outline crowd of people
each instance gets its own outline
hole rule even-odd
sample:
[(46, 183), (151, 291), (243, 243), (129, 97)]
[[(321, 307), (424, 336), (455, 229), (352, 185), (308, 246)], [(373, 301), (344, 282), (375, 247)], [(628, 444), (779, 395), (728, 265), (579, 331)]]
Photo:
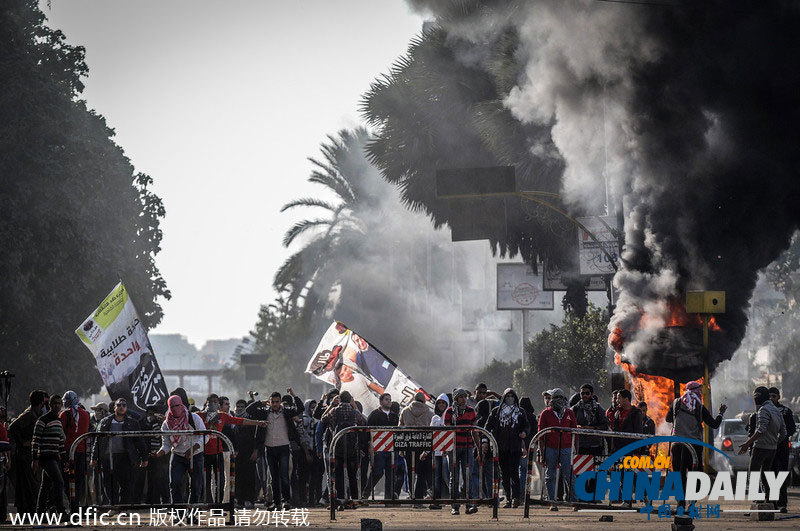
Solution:
[[(301, 400), (290, 387), (285, 394), (274, 392), (264, 401), (251, 391), (249, 400), (238, 399), (232, 411), (229, 398), (210, 393), (200, 409), (181, 387), (168, 398), (166, 413), (150, 407), (143, 416), (128, 409), (125, 398), (84, 408), (75, 392), (51, 395), (39, 389), (30, 393), (30, 406), (9, 424), (0, 417), (0, 443), (10, 441), (12, 478), (18, 512), (67, 511), (70, 448), (80, 436), (92, 432), (149, 432), (122, 436), (92, 436), (83, 438), (74, 450), (75, 495), (79, 504), (118, 505), (139, 504), (226, 503), (232, 494), (238, 507), (251, 508), (259, 502), (271, 509), (333, 505), (340, 509), (356, 508), (360, 499), (374, 498), (382, 483), (383, 499), (400, 498), (404, 489), (420, 508), (443, 509), (438, 500), (468, 500), (466, 514), (477, 512), (479, 503), (492, 498), (495, 444), (505, 507), (518, 507), (524, 499), (529, 459), (534, 459), (542, 473), (547, 500), (573, 502), (573, 453), (603, 457), (631, 442), (630, 438), (551, 430), (532, 449), (531, 442), (536, 432), (548, 428), (574, 428), (637, 434), (656, 434), (646, 401), (635, 401), (630, 389), (614, 390), (609, 408), (602, 407), (592, 385), (587, 383), (571, 396), (558, 387), (542, 393), (543, 408), (538, 417), (530, 397), (520, 395), (511, 387), (500, 394), (479, 383), (472, 393), (462, 388), (438, 395), (431, 410), (428, 395), (419, 391), (404, 408), (388, 392), (379, 396), (379, 407), (365, 416), (361, 405), (348, 391), (329, 390), (318, 399)], [(780, 402), (779, 389), (759, 387), (752, 394), (757, 412), (750, 417), (750, 437), (739, 452), (751, 452), (751, 471), (788, 470), (787, 440), (795, 431), (794, 413)], [(467, 429), (456, 431), (454, 451), (374, 451), (368, 431), (352, 429), (341, 436), (333, 452), (335, 481), (332, 499), (325, 478), (333, 435), (351, 426), (396, 427), (460, 426)], [(703, 405), (699, 383), (689, 382), (684, 393), (671, 403), (666, 417), (673, 434), (702, 441), (703, 423), (715, 429), (720, 425), (727, 406), (723, 405), (715, 417)], [(672, 467), (685, 477), (692, 466), (691, 454), (683, 445), (672, 446)], [(787, 500), (785, 483), (775, 507), (785, 511)], [(209, 433), (192, 434), (171, 433), (189, 430), (217, 430), (225, 439)], [(235, 470), (235, 492), (229, 493), (230, 470)], [(460, 504), (452, 503), (451, 514), (460, 514)]]

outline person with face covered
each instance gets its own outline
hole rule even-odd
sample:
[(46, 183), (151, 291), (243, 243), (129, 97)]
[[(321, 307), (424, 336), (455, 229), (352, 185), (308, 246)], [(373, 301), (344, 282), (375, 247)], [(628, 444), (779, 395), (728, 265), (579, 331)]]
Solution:
[[(560, 431), (550, 431), (540, 439), (540, 457), (545, 467), (545, 480), (549, 501), (556, 501), (556, 480), (559, 467), (562, 480), (566, 480), (571, 487), (573, 482), (571, 460), (572, 433)], [(577, 428), (577, 421), (573, 410), (567, 407), (567, 398), (562, 389), (556, 388), (548, 392), (551, 396), (550, 406), (543, 411), (539, 417), (538, 426), (539, 431), (552, 427)], [(553, 505), (550, 510), (557, 510), (557, 506)]]
[[(711, 429), (717, 429), (722, 421), (723, 415), (728, 407), (723, 403), (719, 408), (719, 414), (714, 418), (702, 402), (702, 385), (695, 381), (691, 381), (686, 384), (684, 393), (673, 401), (665, 417), (666, 422), (673, 424), (672, 435), (694, 439), (701, 441), (703, 437), (703, 423), (707, 424)], [(671, 451), (673, 470), (680, 472), (685, 487), (689, 469), (692, 465), (692, 458), (688, 448), (681, 444), (673, 444)], [(703, 447), (699, 445), (693, 445), (699, 461), (702, 461)], [(702, 470), (702, 462), (698, 462), (698, 468)]]
[[(73, 391), (67, 391), (62, 398), (64, 408), (58, 416), (65, 434), (65, 449), (68, 453), (74, 441), (80, 436), (88, 432), (90, 424), (90, 415), (79, 403), (78, 395)], [(86, 493), (86, 484), (87, 446), (85, 438), (79, 444), (76, 450), (74, 459), (75, 465), (75, 479), (76, 495), (79, 503), (83, 504)]]
[[(189, 503), (198, 503), (202, 500), (203, 485), (204, 449), (202, 435), (162, 435), (162, 446), (155, 456), (160, 457), (170, 452), (170, 484), (171, 500), (173, 504), (180, 504), (185, 502), (183, 492), (183, 478), (188, 472), (190, 484), (190, 492)], [(175, 394), (170, 396), (167, 403), (168, 411), (161, 428), (162, 432), (174, 431), (205, 430), (205, 425), (201, 417), (196, 413), (191, 413), (180, 396)]]
[[(223, 488), (225, 483), (225, 476), (223, 464), (223, 450), (227, 449), (222, 441), (216, 435), (209, 435), (205, 437), (204, 457), (205, 471), (205, 502), (221, 502), (224, 496)], [(220, 402), (217, 394), (213, 393), (207, 397), (205, 410), (196, 414), (203, 420), (207, 429), (223, 432), (225, 426), (236, 425), (258, 426), (265, 427), (267, 422), (235, 417), (219, 409)], [(216, 478), (216, 487), (215, 492), (211, 492), (212, 476)]]
[[(770, 399), (769, 391), (766, 387), (760, 386), (754, 390), (753, 399), (757, 409), (756, 429), (752, 436), (740, 446), (739, 455), (744, 454), (752, 447), (748, 472), (758, 472), (760, 479), (765, 471), (771, 471), (773, 462), (779, 441), (786, 438), (786, 426), (781, 412)], [(772, 496), (770, 491), (765, 498), (769, 501)], [(750, 493), (751, 498), (754, 493)]]
[(524, 443), (530, 430), (527, 414), (520, 408), (519, 399), (514, 389), (508, 388), (503, 393), (500, 405), (492, 410), (485, 428), (496, 438), (498, 446), (498, 455), (503, 487), (507, 498), (505, 507), (519, 507), (521, 499), (521, 486), (519, 482), (519, 466), (522, 455), (527, 453)]

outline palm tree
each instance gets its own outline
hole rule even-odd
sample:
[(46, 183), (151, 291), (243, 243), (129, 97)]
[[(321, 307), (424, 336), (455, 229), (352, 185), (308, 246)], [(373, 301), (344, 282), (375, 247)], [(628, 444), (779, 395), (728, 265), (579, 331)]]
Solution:
[(321, 209), (325, 215), (301, 220), (288, 229), (284, 236), (283, 245), (288, 248), (301, 236), (310, 235), (309, 239), (281, 265), (274, 278), (274, 287), (280, 292), (286, 292), (289, 305), (300, 307), (306, 317), (316, 314), (325, 313), (332, 308), (338, 281), (338, 272), (344, 261), (355, 257), (346, 255), (358, 252), (358, 240), (365, 230), (365, 224), (358, 216), (359, 207), (375, 200), (371, 195), (363, 177), (366, 164), (363, 150), (369, 136), (364, 128), (351, 131), (342, 130), (335, 136), (328, 135), (328, 141), (321, 145), (322, 159), (309, 158), (314, 168), (307, 181), (324, 186), (336, 198), (331, 202), (309, 196), (294, 200), (282, 206), (281, 213), (294, 208)]

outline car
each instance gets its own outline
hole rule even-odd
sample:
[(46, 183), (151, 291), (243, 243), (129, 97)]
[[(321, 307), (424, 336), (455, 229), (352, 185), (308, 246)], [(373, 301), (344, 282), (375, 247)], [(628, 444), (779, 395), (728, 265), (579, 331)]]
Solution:
[[(712, 452), (711, 465), (718, 471), (728, 471), (734, 473), (748, 470), (750, 457), (748, 453), (741, 455), (738, 454), (739, 448), (749, 437), (747, 431), (747, 423), (745, 419), (723, 419), (714, 439), (714, 446), (726, 454), (723, 455), (718, 452)], [(734, 461), (729, 460), (725, 456), (729, 457)]]

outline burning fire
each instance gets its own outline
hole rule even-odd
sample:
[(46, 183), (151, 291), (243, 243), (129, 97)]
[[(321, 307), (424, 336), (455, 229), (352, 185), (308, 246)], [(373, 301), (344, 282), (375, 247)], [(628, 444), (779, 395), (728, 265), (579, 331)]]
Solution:
[[(660, 376), (639, 373), (633, 364), (622, 360), (621, 355), (625, 341), (625, 332), (619, 328), (615, 328), (609, 336), (609, 344), (615, 351), (614, 360), (615, 364), (620, 365), (628, 373), (632, 386), (632, 391), (637, 400), (645, 401), (648, 405), (648, 415), (655, 421), (657, 433), (662, 434), (667, 430), (665, 419), (670, 406), (675, 397), (675, 388), (673, 379)], [(673, 299), (667, 302), (669, 313), (666, 317), (652, 316), (643, 312), (638, 324), (640, 329), (647, 327), (658, 326), (667, 328), (693, 326), (702, 327), (702, 320), (699, 314), (688, 315), (681, 304)], [(716, 331), (721, 330), (713, 315), (709, 320), (709, 330)], [(680, 384), (680, 393), (685, 392), (685, 382)]]

